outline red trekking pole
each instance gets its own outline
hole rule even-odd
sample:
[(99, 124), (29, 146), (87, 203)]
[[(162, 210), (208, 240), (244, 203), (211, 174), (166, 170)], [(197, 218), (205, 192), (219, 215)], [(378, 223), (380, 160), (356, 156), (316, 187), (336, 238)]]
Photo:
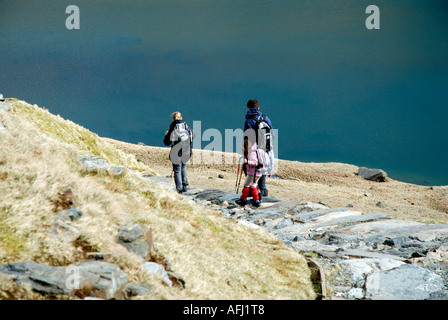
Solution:
[(235, 189), (236, 193), (238, 193), (238, 181), (240, 170), (240, 162), (238, 163), (237, 172), (236, 178)]
[(236, 193), (238, 194), (239, 189), (241, 181), (242, 174), (244, 170), (243, 171), (243, 167), (241, 165), (241, 157), (239, 160), (238, 169), (240, 169), (241, 166), (241, 170), (238, 170), (239, 172), (239, 178), (238, 176), (238, 172), (237, 175), (237, 182), (238, 180), (237, 184)]

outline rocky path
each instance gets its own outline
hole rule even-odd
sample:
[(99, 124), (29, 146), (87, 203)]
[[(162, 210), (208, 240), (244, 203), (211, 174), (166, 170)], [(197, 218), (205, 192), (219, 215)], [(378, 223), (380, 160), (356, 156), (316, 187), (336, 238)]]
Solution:
[[(323, 296), (330, 299), (411, 300), (448, 300), (448, 224), (426, 224), (405, 220), (393, 219), (388, 214), (380, 212), (366, 212), (353, 211), (346, 208), (330, 208), (323, 204), (295, 200), (283, 202), (273, 197), (263, 197), (263, 205), (259, 208), (251, 207), (251, 199), (246, 207), (236, 206), (235, 202), (240, 196), (233, 191), (211, 190), (201, 190), (193, 188), (183, 195), (204, 207), (221, 212), (222, 217), (233, 219), (250, 228), (262, 228), (275, 235), (287, 245), (312, 257), (312, 261), (317, 263), (323, 271)], [(174, 190), (172, 179), (147, 175), (147, 179)]]
[[(409, 300), (448, 300), (448, 224), (426, 224), (405, 220), (393, 219), (388, 214), (380, 212), (366, 212), (353, 211), (346, 208), (330, 208), (323, 204), (295, 200), (283, 202), (273, 197), (263, 197), (263, 205), (259, 208), (251, 207), (251, 199), (245, 208), (234, 204), (240, 196), (233, 191), (191, 189), (184, 196), (193, 200), (201, 206), (221, 212), (224, 218), (233, 219), (250, 228), (262, 228), (275, 235), (288, 246), (313, 257), (313, 261), (323, 268), (324, 296), (329, 299)], [(148, 176), (147, 178), (173, 189), (171, 179)]]
[(223, 217), (236, 220), (240, 223), (252, 228), (263, 228), (275, 235), (289, 246), (301, 252), (309, 254), (321, 265), (325, 275), (325, 295), (331, 299), (339, 298), (346, 299), (384, 299), (393, 300), (415, 299), (419, 300), (430, 299), (448, 299), (448, 225), (440, 224), (423, 224), (417, 222), (393, 219), (387, 213), (373, 212), (364, 213), (343, 208), (329, 208), (323, 204), (306, 202), (298, 200), (282, 202), (274, 198), (263, 198), (263, 207), (255, 208), (248, 206), (242, 208), (233, 204), (239, 196), (233, 191), (209, 190), (194, 190), (185, 195), (205, 207), (220, 211)]

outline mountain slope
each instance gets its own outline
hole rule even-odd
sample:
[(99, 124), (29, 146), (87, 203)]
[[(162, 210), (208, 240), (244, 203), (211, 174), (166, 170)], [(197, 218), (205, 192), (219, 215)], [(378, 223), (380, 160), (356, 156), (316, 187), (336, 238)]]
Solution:
[[(200, 208), (195, 203), (143, 178), (141, 173), (154, 173), (152, 168), (82, 127), (40, 108), (15, 99), (8, 99), (7, 103), (12, 106), (11, 111), (0, 111), (0, 120), (6, 129), (0, 132), (0, 225), (0, 264), (25, 261), (31, 261), (57, 266), (63, 266), (84, 261), (88, 252), (112, 252), (111, 261), (125, 271), (130, 280), (147, 284), (154, 288), (141, 299), (315, 299), (306, 261), (303, 256), (263, 230), (255, 230), (239, 225), (234, 221), (224, 219), (216, 212)], [(117, 234), (120, 227), (126, 225), (129, 219), (133, 223), (151, 227), (156, 255), (168, 260), (172, 268), (186, 283), (185, 289), (167, 286), (157, 278), (149, 276), (142, 271), (142, 265), (146, 260), (131, 252), (117, 254)], [(75, 243), (64, 241), (52, 234), (55, 218), (61, 209), (60, 194), (69, 188), (73, 191), (75, 206), (84, 212), (82, 219), (73, 223), (82, 233)], [(86, 170), (80, 162), (78, 156), (94, 155), (105, 159), (112, 164), (129, 168), (124, 174), (115, 175), (107, 172)], [(0, 297), (11, 297), (13, 283), (0, 280)], [(37, 298), (29, 292), (11, 298)]]

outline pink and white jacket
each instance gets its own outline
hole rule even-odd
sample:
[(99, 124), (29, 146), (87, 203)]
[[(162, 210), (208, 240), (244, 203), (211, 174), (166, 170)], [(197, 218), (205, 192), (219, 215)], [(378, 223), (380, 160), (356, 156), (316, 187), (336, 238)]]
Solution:
[(256, 149), (257, 151), (257, 144), (254, 142), (250, 148), (248, 152), (247, 159), (248, 161), (246, 169), (247, 169), (247, 174), (252, 176), (255, 174), (255, 170), (256, 171), (256, 175), (257, 177), (261, 177), (261, 172), (257, 171), (256, 170), (256, 167), (258, 164), (258, 155)]

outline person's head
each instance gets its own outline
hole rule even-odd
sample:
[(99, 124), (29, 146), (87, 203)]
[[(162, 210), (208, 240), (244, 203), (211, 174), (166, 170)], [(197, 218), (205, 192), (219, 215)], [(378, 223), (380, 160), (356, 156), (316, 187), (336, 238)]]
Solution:
[(173, 113), (172, 116), (173, 121), (178, 120), (182, 120), (182, 116), (180, 112), (177, 111)]
[(254, 108), (259, 109), (259, 105), (257, 100), (255, 99), (252, 99), (248, 100), (247, 104), (247, 108), (250, 109)]

